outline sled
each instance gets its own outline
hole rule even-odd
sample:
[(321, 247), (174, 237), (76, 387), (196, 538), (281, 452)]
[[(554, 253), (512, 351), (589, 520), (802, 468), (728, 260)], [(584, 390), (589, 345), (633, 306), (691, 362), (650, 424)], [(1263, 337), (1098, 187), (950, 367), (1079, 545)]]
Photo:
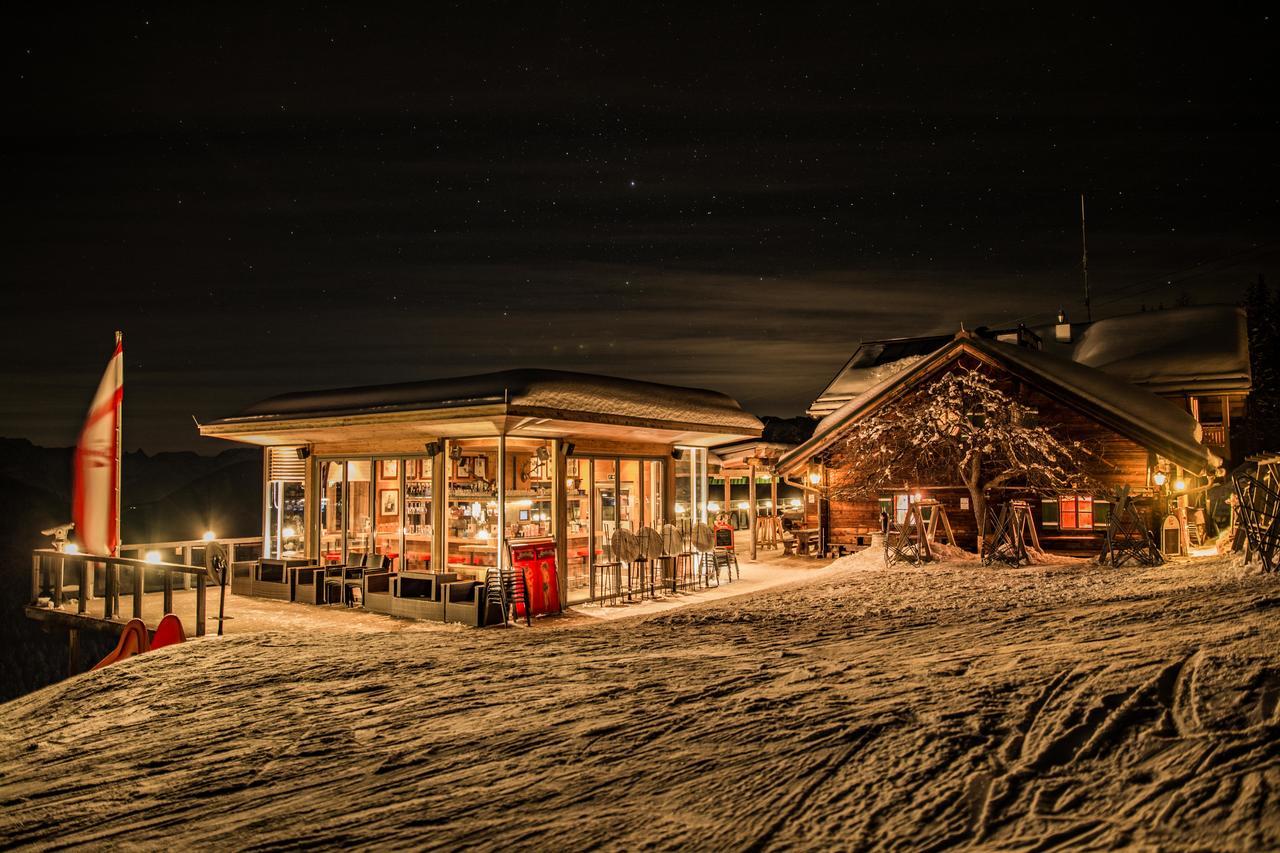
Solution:
[(97, 663), (91, 669), (96, 670), (117, 662), (148, 651), (150, 647), (149, 633), (144, 622), (135, 618), (128, 622), (114, 650)]
[(171, 613), (165, 615), (158, 625), (150, 644), (150, 651), (174, 644), (185, 642), (186, 638), (184, 629), (180, 620), (175, 614)]

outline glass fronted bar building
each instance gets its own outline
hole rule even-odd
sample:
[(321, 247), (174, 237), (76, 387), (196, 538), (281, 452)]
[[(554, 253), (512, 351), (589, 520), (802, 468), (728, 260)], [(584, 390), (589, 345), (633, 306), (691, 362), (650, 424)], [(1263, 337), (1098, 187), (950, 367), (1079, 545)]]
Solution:
[(588, 600), (590, 567), (617, 529), (637, 531), (670, 523), (684, 529), (707, 520), (707, 448), (760, 435), (762, 424), (730, 397), (716, 392), (586, 374), (544, 370), (516, 370), (467, 377), (283, 395), (266, 400), (237, 415), (202, 425), (200, 434), (264, 447), (263, 517), (264, 557), (333, 565), (362, 565), (370, 554), (387, 558), (395, 571), (445, 571), (481, 581), (489, 568), (506, 562), (508, 540), (554, 537), (564, 605)]

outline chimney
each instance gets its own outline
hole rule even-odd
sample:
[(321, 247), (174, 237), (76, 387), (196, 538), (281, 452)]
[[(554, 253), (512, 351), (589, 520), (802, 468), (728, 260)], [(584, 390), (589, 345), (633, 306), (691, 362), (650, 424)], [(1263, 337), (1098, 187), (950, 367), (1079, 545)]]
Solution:
[(1061, 343), (1072, 343), (1073, 338), (1071, 325), (1064, 310), (1059, 309), (1056, 326), (1054, 332), (1056, 342)]

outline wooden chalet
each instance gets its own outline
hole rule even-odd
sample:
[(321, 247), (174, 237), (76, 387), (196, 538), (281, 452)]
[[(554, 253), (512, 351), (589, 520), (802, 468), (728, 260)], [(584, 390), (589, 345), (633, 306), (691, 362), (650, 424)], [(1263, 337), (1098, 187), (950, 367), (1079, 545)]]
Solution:
[(762, 423), (727, 396), (715, 392), (585, 374), (545, 370), (518, 370), (449, 379), (282, 395), (255, 405), (238, 415), (202, 425), (200, 434), (264, 447), (263, 510), (264, 547), (261, 565), (234, 577), (234, 592), (306, 601), (318, 596), (322, 576), (302, 568), (382, 564), (391, 570), (380, 584), (364, 589), (366, 607), (399, 615), (440, 617), (441, 595), (431, 586), (442, 578), (481, 583), (490, 568), (508, 563), (512, 543), (549, 539), (555, 549), (561, 605), (591, 599), (590, 570), (616, 531), (696, 523), (707, 519), (707, 447), (760, 436)]
[[(833, 401), (831, 389), (814, 405), (827, 412), (810, 439), (780, 458), (777, 473), (805, 489), (805, 525), (820, 528), (827, 544), (856, 546), (881, 529), (883, 519), (901, 523), (914, 499), (937, 499), (945, 508), (961, 545), (974, 548), (978, 534), (967, 488), (957, 483), (903, 483), (902, 489), (855, 501), (830, 500), (827, 492), (835, 474), (826, 464), (851, 425), (877, 412), (886, 403), (908, 397), (946, 372), (962, 368), (980, 370), (994, 378), (1001, 389), (1038, 412), (1040, 421), (1098, 449), (1104, 466), (1096, 473), (1105, 493), (1038, 495), (1020, 493), (1016, 486), (986, 497), (994, 504), (1013, 497), (1029, 499), (1042, 546), (1049, 550), (1082, 555), (1099, 553), (1110, 512), (1109, 496), (1126, 485), (1141, 501), (1150, 523), (1159, 525), (1168, 509), (1195, 504), (1206, 486), (1221, 473), (1219, 456), (1205, 443), (1203, 427), (1187, 409), (1113, 373), (1047, 350), (1037, 334), (1026, 329), (991, 336), (963, 331), (940, 343), (928, 338), (922, 345), (898, 346), (903, 358), (877, 365), (864, 351), (862, 368), (875, 367), (875, 376), (849, 375), (850, 365), (836, 378), (846, 399)], [(887, 342), (874, 342), (883, 352), (891, 348)]]

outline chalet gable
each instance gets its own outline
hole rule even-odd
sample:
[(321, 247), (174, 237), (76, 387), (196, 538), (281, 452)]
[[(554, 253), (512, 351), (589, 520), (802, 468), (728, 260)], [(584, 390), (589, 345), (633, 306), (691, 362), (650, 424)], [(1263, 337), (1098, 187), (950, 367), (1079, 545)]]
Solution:
[(785, 455), (778, 464), (782, 473), (798, 470), (838, 440), (844, 428), (919, 387), (923, 382), (965, 357), (1000, 369), (1057, 402), (1077, 410), (1097, 422), (1197, 474), (1214, 472), (1221, 462), (1201, 442), (1201, 428), (1194, 418), (1173, 404), (1145, 390), (1096, 369), (1026, 347), (978, 337), (962, 330), (947, 344), (890, 375), (829, 414), (819, 424), (812, 438)]

